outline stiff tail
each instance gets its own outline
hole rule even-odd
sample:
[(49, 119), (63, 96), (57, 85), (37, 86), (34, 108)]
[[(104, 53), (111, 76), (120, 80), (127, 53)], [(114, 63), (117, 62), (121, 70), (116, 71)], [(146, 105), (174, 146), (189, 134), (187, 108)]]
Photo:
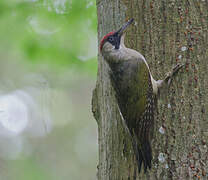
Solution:
[(149, 140), (144, 141), (141, 145), (141, 147), (138, 146), (135, 139), (134, 141), (133, 139), (133, 146), (136, 157), (136, 159), (138, 167), (138, 171), (140, 174), (142, 165), (143, 163), (144, 173), (148, 172), (147, 171), (147, 168), (151, 169), (152, 153), (151, 146)]

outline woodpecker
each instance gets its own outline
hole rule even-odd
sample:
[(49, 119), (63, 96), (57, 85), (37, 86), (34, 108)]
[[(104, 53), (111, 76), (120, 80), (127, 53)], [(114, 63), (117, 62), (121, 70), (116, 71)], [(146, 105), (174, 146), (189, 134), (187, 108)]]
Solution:
[(113, 87), (114, 87), (119, 109), (121, 113), (125, 123), (125, 125), (131, 137), (134, 151), (138, 167), (138, 172), (140, 173), (142, 164), (143, 164), (144, 172), (146, 172), (148, 168), (151, 169), (152, 154), (151, 143), (154, 121), (154, 111), (156, 107), (157, 96), (159, 88), (162, 86), (163, 82), (168, 80), (181, 66), (176, 66), (173, 72), (168, 75), (164, 80), (160, 80), (156, 81), (152, 76), (148, 65), (143, 55), (135, 50), (126, 47), (124, 44), (125, 31), (129, 25), (133, 23), (134, 19), (130, 19), (118, 30), (109, 33), (103, 37), (100, 43), (100, 51), (104, 59), (110, 67), (110, 79)]

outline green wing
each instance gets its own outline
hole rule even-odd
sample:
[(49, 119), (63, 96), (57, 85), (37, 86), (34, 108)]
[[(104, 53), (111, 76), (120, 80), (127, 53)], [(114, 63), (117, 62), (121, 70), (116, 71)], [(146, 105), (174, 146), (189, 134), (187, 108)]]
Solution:
[(118, 67), (111, 67), (112, 69), (111, 79), (116, 92), (116, 97), (122, 114), (125, 120), (127, 126), (134, 140), (133, 144), (135, 152), (137, 156), (138, 164), (139, 171), (140, 171), (142, 162), (144, 163), (144, 170), (146, 171), (147, 167), (151, 168), (152, 153), (150, 143), (150, 134), (153, 130), (154, 118), (154, 99), (153, 91), (150, 74), (149, 75), (149, 70), (144, 61), (139, 59), (140, 60), (130, 61), (132, 62), (124, 61), (116, 66)]

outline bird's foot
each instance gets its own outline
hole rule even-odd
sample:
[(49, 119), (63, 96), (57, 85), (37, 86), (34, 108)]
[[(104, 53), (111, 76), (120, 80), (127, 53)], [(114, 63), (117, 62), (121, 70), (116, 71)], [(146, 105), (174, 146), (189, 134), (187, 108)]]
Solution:
[(158, 93), (163, 87), (167, 87), (164, 85), (166, 85), (170, 86), (173, 76), (185, 65), (183, 64), (177, 64), (171, 71), (167, 73), (166, 77), (162, 80), (157, 80), (156, 82), (158, 90)]
[(172, 77), (185, 65), (183, 64), (177, 64), (170, 72), (169, 71), (163, 81), (164, 82), (168, 84), (168, 87), (170, 85), (172, 81)]

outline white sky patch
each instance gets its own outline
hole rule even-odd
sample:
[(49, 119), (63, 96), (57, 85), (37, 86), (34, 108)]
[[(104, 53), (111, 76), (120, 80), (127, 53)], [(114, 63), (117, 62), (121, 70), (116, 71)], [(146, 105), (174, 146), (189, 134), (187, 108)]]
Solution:
[(56, 12), (58, 14), (64, 14), (68, 13), (68, 9), (70, 9), (67, 7), (71, 7), (71, 0), (51, 0), (53, 1), (49, 0), (44, 0), (43, 4), (47, 7), (48, 11), (52, 11), (52, 10)]
[(51, 101), (51, 113), (54, 120), (53, 122), (54, 126), (59, 127), (63, 127), (65, 126), (73, 120), (72, 113), (73, 108), (73, 104), (70, 98), (66, 98), (69, 96), (67, 96), (68, 92), (62, 89), (55, 89), (55, 88), (51, 90), (51, 96), (53, 97)]
[(23, 149), (23, 141), (22, 137), (16, 136), (14, 137), (0, 137), (0, 145), (1, 143), (0, 150), (0, 157), (6, 159), (10, 159), (14, 160), (14, 159), (18, 158), (21, 153)]
[(87, 8), (91, 7), (92, 5), (93, 7), (93, 1), (88, 1), (86, 7)]
[(9, 94), (1, 96), (0, 99), (0, 122), (3, 128), (4, 128), (13, 134), (17, 135), (18, 134), (22, 132), (26, 127), (28, 123), (28, 110), (27, 106), (17, 95), (13, 93), (14, 94)]
[(27, 82), (28, 82), (26, 87), (25, 87), (21, 90), (18, 91), (18, 93), (25, 101), (26, 102), (29, 109), (29, 123), (27, 128), (25, 131), (27, 135), (34, 137), (39, 136), (43, 136), (47, 134), (51, 131), (52, 127), (51, 112), (51, 90), (49, 86), (49, 82), (44, 77), (39, 74), (31, 73), (32, 74), (27, 74), (24, 79), (26, 83)]
[(66, 0), (54, 0), (53, 3), (54, 8), (57, 14), (64, 14), (66, 10)]
[(86, 61), (90, 59), (91, 58), (95, 57), (97, 55), (97, 51), (98, 45), (97, 38), (96, 34), (92, 31), (89, 30), (92, 22), (90, 21), (92, 20), (88, 20), (87, 22), (83, 24), (82, 33), (86, 34), (86, 40), (83, 42), (81, 47), (80, 48), (80, 54), (76, 57), (83, 61)]
[[(76, 140), (74, 146), (74, 152), (76, 152), (76, 155), (80, 162), (81, 162), (87, 165), (89, 161), (89, 159), (95, 156), (96, 151), (96, 147), (95, 145), (96, 139), (93, 133), (92, 132), (90, 127), (87, 127), (81, 130), (81, 131), (77, 133)], [(94, 141), (92, 141), (92, 138), (94, 138)], [(86, 148), (83, 148), (84, 147)], [(86, 151), (87, 150), (89, 151)], [(87, 152), (89, 153), (86, 153)]]
[(48, 26), (50, 25), (46, 23), (42, 20), (35, 16), (30, 16), (28, 19), (29, 25), (32, 27), (33, 31), (37, 33), (37, 34), (44, 35), (51, 35), (58, 32), (59, 30), (60, 32), (60, 28), (55, 28)]
[(16, 136), (23, 134), (23, 133), (33, 137), (38, 136), (42, 136), (50, 132), (52, 127), (51, 122), (50, 107), (49, 98), (50, 100), (49, 90), (46, 88), (44, 88), (39, 85), (39, 88), (34, 87), (25, 87), (24, 89), (20, 89), (0, 96), (0, 136), (2, 135), (7, 137)]
[(78, 55), (78, 58), (83, 61), (86, 61), (90, 59), (91, 58), (95, 57), (97, 53), (97, 39), (96, 35), (95, 35), (91, 33), (89, 33), (89, 35), (87, 39), (89, 40), (88, 45), (87, 44), (84, 46), (82, 47), (86, 48), (80, 51), (82, 51), (80, 55)]
[(21, 153), (25, 151), (25, 142), (27, 141), (28, 137), (33, 138), (42, 137), (48, 134), (52, 129), (51, 103), (50, 104), (51, 97), (50, 95), (51, 91), (48, 80), (40, 74), (32, 73), (30, 74), (23, 74), (26, 76), (21, 76), (18, 83), (18, 87), (22, 88), (11, 90), (10, 86), (13, 87), (12, 85), (14, 80), (4, 80), (10, 83), (2, 83), (6, 85), (1, 86), (0, 93), (0, 150), (0, 158), (10, 159), (14, 159), (18, 158)]

